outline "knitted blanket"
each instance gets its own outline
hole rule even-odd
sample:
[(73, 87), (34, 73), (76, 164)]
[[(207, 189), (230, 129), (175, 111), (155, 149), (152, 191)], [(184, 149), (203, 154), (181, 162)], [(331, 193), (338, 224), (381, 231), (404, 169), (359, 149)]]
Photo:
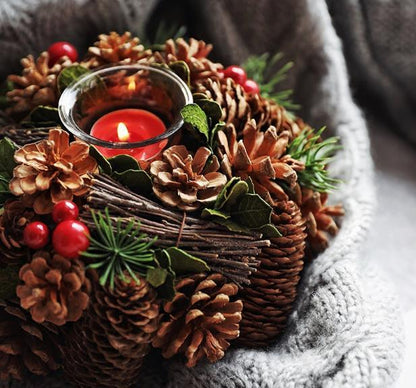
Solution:
[[(388, 282), (367, 262), (360, 249), (368, 230), (375, 201), (372, 166), (366, 124), (359, 110), (352, 100), (340, 41), (335, 34), (325, 0), (266, 0), (259, 2), (244, 0), (194, 0), (175, 2), (175, 12), (185, 16), (190, 33), (214, 43), (216, 57), (227, 63), (239, 63), (250, 53), (283, 51), (288, 59), (295, 60), (295, 66), (287, 82), (295, 91), (295, 100), (303, 106), (300, 115), (315, 126), (326, 125), (341, 138), (343, 148), (331, 170), (345, 182), (333, 197), (334, 201), (343, 201), (346, 213), (341, 230), (328, 249), (304, 270), (296, 305), (284, 335), (267, 349), (231, 349), (217, 365), (204, 364), (189, 370), (178, 360), (156, 365), (149, 364), (137, 386), (144, 387), (321, 387), (389, 387), (398, 376), (403, 345), (400, 317), (395, 299)], [(140, 34), (148, 21), (155, 22), (158, 15), (151, 17), (157, 1), (119, 0), (2, 0), (0, 4), (0, 49), (8, 54), (0, 60), (0, 73), (2, 77), (16, 69), (20, 57), (30, 52), (38, 52), (57, 40), (68, 40), (76, 43), (81, 50), (89, 44), (97, 33), (112, 30), (122, 31), (128, 29)], [(25, 386), (66, 386), (56, 380), (36, 380)]]

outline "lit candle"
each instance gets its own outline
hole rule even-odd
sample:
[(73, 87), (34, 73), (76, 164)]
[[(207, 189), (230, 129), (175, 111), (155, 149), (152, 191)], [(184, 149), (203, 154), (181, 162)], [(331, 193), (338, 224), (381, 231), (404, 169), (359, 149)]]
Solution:
[[(99, 118), (93, 125), (91, 129), (90, 134), (96, 138), (110, 142), (126, 142), (130, 143), (139, 142), (153, 138), (162, 134), (167, 130), (162, 120), (154, 114), (146, 110), (140, 109), (121, 109), (106, 114)], [(134, 148), (120, 149), (97, 146), (97, 148), (104, 156), (109, 157), (121, 154), (127, 154), (138, 160), (148, 160), (156, 156), (165, 146), (167, 142), (165, 139), (161, 141), (144, 147)]]

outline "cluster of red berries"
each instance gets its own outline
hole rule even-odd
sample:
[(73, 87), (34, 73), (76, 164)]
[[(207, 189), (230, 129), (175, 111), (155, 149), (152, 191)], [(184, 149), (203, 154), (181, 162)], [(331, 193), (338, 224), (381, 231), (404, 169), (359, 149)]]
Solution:
[(231, 65), (223, 70), (222, 73), (225, 77), (232, 78), (236, 83), (240, 84), (247, 93), (251, 93), (256, 94), (260, 93), (260, 89), (258, 85), (255, 81), (251, 79), (247, 79), (247, 75), (245, 71), (241, 66)]
[[(86, 225), (78, 220), (79, 210), (75, 202), (64, 200), (55, 204), (52, 214), (52, 218), (56, 226), (52, 233), (52, 244), (55, 252), (67, 258), (72, 259), (79, 257), (79, 254), (89, 248), (89, 231)], [(46, 246), (49, 241), (50, 231), (48, 227), (45, 223), (39, 221), (35, 221), (26, 225), (23, 235), (24, 242), (30, 249), (40, 249)]]

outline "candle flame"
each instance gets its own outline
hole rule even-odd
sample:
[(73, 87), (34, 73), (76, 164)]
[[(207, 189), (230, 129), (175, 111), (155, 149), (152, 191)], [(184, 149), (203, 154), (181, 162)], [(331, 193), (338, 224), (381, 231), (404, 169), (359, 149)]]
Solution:
[(134, 91), (136, 88), (136, 83), (134, 77), (132, 77), (129, 81), (127, 88), (130, 91)]
[(128, 129), (124, 123), (122, 122), (120, 122), (117, 127), (117, 135), (119, 140), (122, 141), (128, 141), (130, 136)]

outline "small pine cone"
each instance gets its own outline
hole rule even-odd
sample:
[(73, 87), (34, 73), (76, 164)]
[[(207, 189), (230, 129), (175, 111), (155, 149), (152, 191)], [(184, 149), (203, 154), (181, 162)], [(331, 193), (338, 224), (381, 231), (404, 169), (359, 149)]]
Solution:
[(9, 75), (8, 80), (12, 82), (15, 88), (7, 93), (7, 98), (13, 105), (5, 111), (11, 115), (22, 115), (29, 112), (36, 107), (40, 105), (49, 105), (56, 106), (58, 102), (57, 78), (62, 69), (71, 65), (73, 63), (66, 57), (62, 57), (54, 66), (49, 66), (49, 54), (46, 52), (42, 52), (36, 61), (32, 55), (22, 59), (21, 62), (23, 69), (22, 75)]
[(175, 40), (169, 39), (165, 44), (164, 55), (167, 63), (178, 61), (184, 61), (188, 66), (190, 70), (191, 85), (194, 86), (196, 82), (210, 78), (219, 78), (219, 72), (223, 67), (221, 64), (210, 61), (207, 57), (212, 49), (212, 45), (192, 38), (191, 37), (187, 43), (182, 37)]
[(284, 155), (289, 141), (289, 132), (287, 131), (278, 134), (276, 128), (272, 126), (268, 128), (265, 132), (258, 130), (255, 120), (250, 120), (246, 125), (243, 131), (243, 139), (238, 141), (236, 130), (232, 124), (217, 133), (218, 139), (218, 145), (217, 154), (221, 165), (221, 169), (229, 178), (233, 176), (238, 176), (244, 179), (251, 178), (257, 193), (265, 198), (269, 203), (274, 204), (275, 200), (287, 200), (288, 196), (277, 181), (285, 181), (291, 187), (295, 187), (297, 180), (297, 171), (304, 170), (304, 164), (291, 158), (290, 155)]
[(239, 326), (243, 305), (241, 300), (234, 300), (239, 288), (233, 283), (227, 283), (225, 278), (219, 274), (198, 274), (193, 276), (181, 279), (176, 286), (177, 293), (172, 301), (166, 303), (164, 307), (165, 314), (160, 327), (153, 342), (154, 347), (162, 349), (162, 354), (166, 359), (178, 354), (184, 354), (187, 359), (187, 367), (194, 367), (204, 356), (211, 362), (215, 362), (221, 359), (230, 345), (229, 341), (239, 337)]
[(292, 201), (283, 201), (278, 203), (272, 215), (272, 221), (281, 233), (282, 237), (271, 239), (271, 246), (263, 249), (263, 253), (258, 256), (260, 263), (259, 269), (250, 278), (251, 284), (242, 290), (241, 295), (244, 306), (243, 316), (240, 326), (241, 335), (237, 342), (242, 345), (252, 347), (268, 345), (284, 330), (288, 316), (291, 312), (296, 295), (296, 290), (302, 270), (306, 236), (304, 223), (298, 206)]
[(121, 35), (113, 31), (109, 35), (103, 34), (99, 34), (99, 40), (91, 47), (89, 47), (86, 59), (81, 64), (89, 68), (94, 68), (108, 64), (121, 62), (126, 63), (134, 63), (144, 58), (149, 58), (152, 54), (151, 50), (145, 50), (138, 37), (132, 37), (130, 32), (126, 32)]
[(159, 326), (159, 305), (156, 292), (144, 279), (140, 279), (139, 285), (130, 278), (126, 283), (116, 277), (114, 289), (100, 287), (97, 278), (93, 283), (90, 307), (79, 322), (73, 325), (68, 335), (64, 357), (64, 369), (67, 376), (79, 388), (105, 387), (129, 387), (136, 381), (143, 361), (151, 348), (151, 342)]
[(305, 220), (308, 235), (307, 239), (308, 247), (307, 258), (314, 258), (318, 253), (322, 252), (328, 247), (330, 235), (335, 236), (339, 229), (333, 217), (342, 217), (345, 213), (342, 205), (328, 206), (326, 204), (328, 197), (328, 193), (319, 193), (307, 188), (302, 188), (302, 203), (301, 208), (302, 214)]
[(62, 200), (72, 200), (74, 196), (81, 196), (87, 193), (90, 180), (89, 173), (97, 171), (97, 164), (94, 158), (89, 155), (89, 145), (80, 141), (69, 142), (69, 133), (57, 128), (50, 131), (48, 140), (26, 145), (15, 152), (15, 160), (18, 164), (13, 171), (13, 178), (9, 184), (10, 190), (15, 196), (25, 196), (26, 200), (32, 199), (34, 211), (38, 214), (47, 214), (51, 212), (54, 204)]
[(32, 209), (26, 207), (22, 201), (18, 200), (10, 200), (5, 203), (3, 214), (2, 213), (0, 220), (0, 263), (4, 265), (20, 263), (26, 259), (28, 254), (27, 249), (24, 245), (23, 240), (23, 231), (26, 225), (34, 219), (35, 215)]
[(228, 124), (233, 124), (236, 129), (237, 133), (241, 132), (251, 117), (251, 113), (250, 106), (248, 102), (248, 94), (243, 90), (242, 86), (236, 83), (230, 78), (223, 79), (208, 79), (202, 82), (198, 82), (195, 88), (195, 92), (207, 94), (206, 96), (219, 104), (222, 109), (222, 115), (221, 120)]
[(207, 163), (211, 155), (211, 151), (204, 147), (200, 147), (193, 157), (184, 145), (176, 145), (169, 148), (163, 152), (163, 160), (157, 160), (152, 162), (150, 166), (150, 172), (153, 178), (153, 190), (156, 196), (164, 203), (169, 206), (176, 207), (185, 211), (192, 211), (197, 209), (203, 204), (215, 201), (218, 195), (227, 182), (226, 176), (217, 171), (219, 167), (217, 158), (213, 155), (211, 164)]
[(17, 287), (16, 292), (24, 309), (29, 310), (34, 321), (40, 323), (47, 321), (59, 326), (63, 325), (67, 322), (73, 322), (78, 320), (88, 305), (90, 289), (90, 281), (86, 278), (83, 264), (78, 260), (69, 260), (57, 254), (51, 255), (47, 252), (40, 251), (35, 253), (31, 262), (25, 265), (20, 269), (19, 276), (23, 283)]
[(32, 374), (45, 376), (53, 370), (57, 370), (61, 362), (61, 355), (58, 342), (59, 340), (57, 328), (49, 324), (38, 324), (32, 321), (29, 313), (20, 307), (18, 302), (10, 301), (0, 301), (0, 380), (8, 380), (11, 378), (22, 380)]

